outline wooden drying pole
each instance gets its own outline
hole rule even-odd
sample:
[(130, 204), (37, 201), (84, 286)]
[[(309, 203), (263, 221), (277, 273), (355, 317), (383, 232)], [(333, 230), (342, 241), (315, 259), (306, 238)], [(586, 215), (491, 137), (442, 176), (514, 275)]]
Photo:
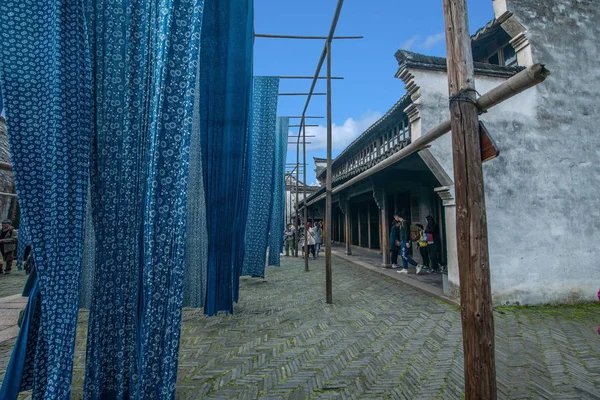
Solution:
[[(332, 100), (331, 75), (331, 63), (332, 59), (331, 50), (331, 40), (327, 40), (327, 45), (327, 131), (327, 135), (326, 148), (327, 146), (326, 193), (325, 222), (325, 232), (323, 232), (325, 237), (326, 291), (326, 304), (333, 304), (332, 291), (332, 251), (331, 247), (332, 217), (332, 130), (332, 110), (331, 106)], [(307, 209), (306, 200), (305, 198), (305, 209)]]

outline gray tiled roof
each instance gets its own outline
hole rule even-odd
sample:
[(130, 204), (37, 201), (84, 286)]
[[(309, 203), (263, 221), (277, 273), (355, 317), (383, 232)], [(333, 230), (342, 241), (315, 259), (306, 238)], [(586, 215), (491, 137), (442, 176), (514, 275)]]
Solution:
[[(445, 71), (447, 67), (446, 58), (425, 55), (405, 50), (398, 50), (395, 55), (396, 58), (400, 67), (410, 67), (422, 69)], [(504, 77), (511, 77), (525, 68), (516, 66), (509, 67), (477, 62), (474, 64), (475, 72), (480, 74)]]

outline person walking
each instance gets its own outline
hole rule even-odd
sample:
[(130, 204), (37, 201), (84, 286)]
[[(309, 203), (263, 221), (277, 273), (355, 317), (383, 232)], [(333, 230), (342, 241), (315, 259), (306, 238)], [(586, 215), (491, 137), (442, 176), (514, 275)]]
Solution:
[[(17, 232), (12, 226), (12, 221), (8, 219), (2, 220), (2, 228), (0, 232), (0, 252), (4, 261), (4, 274), (10, 274), (12, 267), (15, 252), (17, 243)], [(2, 268), (0, 268), (0, 273), (2, 273)]]
[(395, 269), (399, 268), (398, 263), (398, 258), (400, 250), (400, 237), (399, 233), (400, 223), (395, 220), (392, 222), (392, 226), (390, 230), (390, 236), (389, 240), (390, 248), (391, 268)]
[(439, 229), (437, 224), (432, 216), (426, 216), (427, 224), (425, 231), (427, 238), (427, 249), (429, 256), (430, 263), (429, 267), (436, 273), (440, 272), (439, 257), (438, 258), (439, 248)]
[(311, 253), (313, 256), (313, 258), (316, 258), (315, 249), (316, 239), (315, 234), (314, 227), (312, 227), (310, 222), (305, 223), (305, 239), (308, 247), (308, 251), (307, 258)]
[(315, 250), (316, 258), (320, 257), (319, 256), (319, 253), (323, 242), (322, 231), (322, 223), (318, 221), (315, 225), (314, 231), (315, 237)]
[(425, 233), (425, 229), (422, 224), (415, 224), (418, 229), (418, 245), (419, 249), (422, 259), (423, 268), (426, 268), (430, 266), (430, 264), (427, 246), (428, 246), (427, 238), (427, 234)]
[(296, 256), (295, 241), (295, 230), (292, 224), (288, 224), (284, 233), (285, 256), (288, 257), (290, 256), (290, 248), (291, 250), (292, 256)]
[(411, 246), (410, 235), (410, 226), (407, 220), (397, 213), (394, 216), (395, 220), (400, 224), (399, 232), (400, 242), (401, 268), (396, 272), (407, 274), (408, 272), (408, 264), (415, 266), (417, 270), (417, 274), (420, 274), (422, 266), (412, 259), (408, 253)]

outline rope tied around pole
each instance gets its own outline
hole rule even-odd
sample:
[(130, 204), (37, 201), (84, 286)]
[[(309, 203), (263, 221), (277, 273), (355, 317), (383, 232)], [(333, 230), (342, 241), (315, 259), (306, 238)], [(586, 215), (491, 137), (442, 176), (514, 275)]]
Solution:
[(449, 97), (449, 107), (452, 108), (453, 103), (458, 102), (463, 102), (470, 103), (476, 106), (478, 110), (479, 115), (487, 113), (487, 110), (483, 109), (479, 104), (476, 99), (474, 99), (466, 94), (470, 92), (474, 92), (477, 96), (481, 97), (480, 93), (476, 89), (472, 88), (466, 88), (461, 90), (454, 95)]

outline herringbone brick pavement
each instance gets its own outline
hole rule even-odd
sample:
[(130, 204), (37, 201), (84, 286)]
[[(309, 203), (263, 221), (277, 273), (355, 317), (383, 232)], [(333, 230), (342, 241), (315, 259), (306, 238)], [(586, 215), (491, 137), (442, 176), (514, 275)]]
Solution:
[[(233, 316), (223, 315), (207, 318), (198, 310), (184, 311), (177, 395), (178, 399), (460, 399), (463, 395), (463, 367), (460, 314), (457, 309), (402, 284), (340, 259), (334, 258), (334, 305), (324, 304), (324, 260), (311, 261), (311, 272), (304, 273), (302, 259), (286, 258), (280, 268), (269, 267), (266, 281), (242, 278), (241, 299)], [(499, 397), (503, 399), (600, 399), (600, 338), (595, 331), (600, 319), (600, 306), (590, 305), (574, 307), (501, 309), (495, 313)], [(86, 313), (82, 313), (77, 344), (72, 399), (81, 398), (85, 350)], [(10, 354), (10, 345), (0, 345), (0, 370), (5, 370)]]

